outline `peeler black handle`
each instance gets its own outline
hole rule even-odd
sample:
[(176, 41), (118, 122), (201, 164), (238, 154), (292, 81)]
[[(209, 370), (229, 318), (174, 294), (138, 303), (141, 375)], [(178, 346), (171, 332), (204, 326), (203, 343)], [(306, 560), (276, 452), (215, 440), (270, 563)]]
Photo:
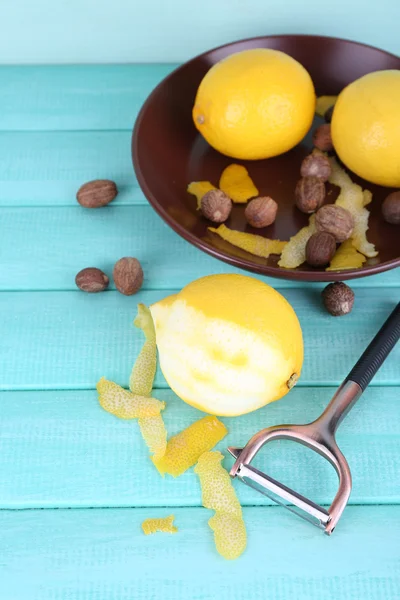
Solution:
[(400, 338), (400, 301), (371, 342), (345, 380), (345, 382), (352, 381), (358, 384), (361, 388), (363, 392), (370, 382)]

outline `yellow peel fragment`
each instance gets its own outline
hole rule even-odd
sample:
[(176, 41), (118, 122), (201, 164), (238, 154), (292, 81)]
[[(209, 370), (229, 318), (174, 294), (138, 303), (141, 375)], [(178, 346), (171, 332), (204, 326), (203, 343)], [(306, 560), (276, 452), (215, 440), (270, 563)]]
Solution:
[(236, 203), (246, 203), (249, 199), (258, 195), (258, 190), (249, 175), (247, 170), (244, 166), (236, 164), (232, 164), (224, 169), (220, 178), (219, 187), (224, 192)]
[(316, 231), (315, 220), (315, 215), (311, 215), (308, 225), (299, 230), (295, 235), (291, 237), (289, 241), (283, 249), (278, 265), (285, 268), (296, 268), (306, 261), (306, 246), (309, 239)]
[(208, 191), (216, 189), (214, 185), (208, 181), (198, 181), (196, 182), (192, 182), (188, 185), (187, 190), (190, 194), (196, 195), (197, 203), (197, 209), (199, 210), (201, 207), (201, 199)]
[(328, 109), (336, 103), (337, 97), (338, 96), (321, 96), (317, 98), (316, 103), (316, 107), (315, 111), (319, 116), (324, 117), (325, 114)]
[(259, 257), (267, 258), (272, 254), (280, 254), (287, 243), (286, 241), (272, 240), (255, 234), (236, 231), (230, 229), (223, 224), (216, 228), (208, 227), (209, 231), (218, 234), (223, 239), (231, 244)]
[(214, 516), (210, 518), (208, 522), (210, 527), (214, 532), (214, 539), (217, 551), (221, 555), (226, 559), (230, 560), (234, 560), (240, 556), (245, 550), (247, 543), (247, 538), (245, 525), (242, 517), (236, 517), (230, 514), (217, 512)]
[(342, 243), (337, 250), (330, 263), (329, 267), (326, 268), (326, 271), (332, 271), (343, 270), (361, 267), (366, 260), (365, 256), (357, 251), (350, 239)]
[(145, 336), (145, 342), (137, 359), (134, 365), (130, 376), (129, 387), (134, 394), (145, 396), (150, 396), (152, 391), (156, 368), (157, 357), (155, 328), (149, 308), (142, 304), (138, 304), (138, 313), (134, 321), (134, 325), (138, 328), (142, 330)]
[(167, 473), (175, 477), (179, 476), (196, 463), (201, 455), (205, 452), (212, 449), (215, 445), (225, 437), (227, 430), (224, 424), (215, 416), (207, 416), (195, 422), (181, 432), (169, 439), (165, 454), (159, 459), (152, 457), (153, 462), (161, 475)]
[(97, 385), (97, 389), (99, 396), (99, 402), (103, 409), (112, 414), (122, 419), (146, 418), (159, 416), (161, 411), (165, 408), (165, 403), (158, 400), (157, 399), (134, 394), (124, 389), (117, 384), (102, 377)]
[(214, 539), (217, 550), (225, 559), (237, 559), (246, 548), (247, 538), (245, 526), (242, 515), (242, 510), (233, 487), (231, 478), (222, 465), (223, 455), (219, 452), (205, 452), (200, 458), (194, 470), (199, 477), (202, 491), (202, 503), (205, 507), (216, 511), (214, 516), (210, 518), (209, 525), (214, 532)]
[(372, 192), (368, 190), (363, 190), (363, 205), (364, 207), (370, 204), (372, 200)]
[(145, 535), (150, 535), (159, 532), (169, 533), (173, 534), (178, 532), (178, 528), (173, 525), (174, 518), (174, 514), (164, 518), (149, 518), (142, 522), (142, 528)]
[(222, 453), (218, 451), (209, 451), (202, 454), (199, 459), (194, 471), (199, 476), (202, 490), (202, 503), (204, 507), (218, 511), (227, 512), (240, 518), (242, 511), (241, 506), (238, 500), (229, 475), (223, 467), (221, 463), (224, 457)]
[[(132, 370), (130, 378), (130, 389), (135, 393), (140, 393), (144, 396), (150, 396), (151, 394), (156, 370), (157, 359), (156, 336), (155, 329), (151, 313), (148, 307), (143, 304), (138, 304), (138, 313), (134, 321), (134, 325), (143, 331), (145, 338), (145, 342)], [(165, 453), (167, 444), (167, 433), (163, 419), (160, 412), (139, 418), (139, 425), (142, 436), (151, 453), (158, 459), (162, 457)]]
[(332, 171), (329, 182), (340, 187), (340, 193), (335, 203), (350, 212), (353, 216), (355, 223), (354, 229), (351, 238), (353, 246), (360, 252), (368, 257), (375, 257), (378, 253), (372, 243), (368, 242), (366, 235), (368, 228), (369, 211), (365, 207), (371, 200), (372, 194), (367, 190), (363, 191), (361, 187), (353, 182), (344, 169), (340, 167), (335, 158), (331, 157), (330, 160)]
[(167, 433), (163, 419), (160, 413), (151, 417), (139, 418), (139, 421), (138, 421), (142, 436), (146, 443), (150, 451), (153, 455), (152, 459), (159, 460), (164, 456), (167, 446)]

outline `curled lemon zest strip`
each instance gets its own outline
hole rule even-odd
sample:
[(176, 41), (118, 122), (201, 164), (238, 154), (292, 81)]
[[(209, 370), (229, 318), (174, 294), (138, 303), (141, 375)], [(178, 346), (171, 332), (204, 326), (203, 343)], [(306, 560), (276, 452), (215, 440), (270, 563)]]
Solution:
[(106, 379), (103, 376), (97, 384), (97, 389), (99, 396), (99, 402), (103, 409), (121, 419), (152, 418), (159, 416), (161, 411), (165, 408), (165, 402), (163, 402), (151, 397), (147, 397), (131, 393), (115, 383)]
[(283, 249), (278, 265), (285, 268), (296, 268), (305, 262), (306, 258), (306, 245), (311, 236), (316, 232), (315, 219), (315, 215), (311, 215), (308, 225), (299, 230), (295, 235), (291, 237)]
[(152, 460), (161, 475), (169, 474), (175, 477), (179, 476), (196, 463), (201, 455), (205, 452), (212, 449), (215, 445), (225, 437), (227, 430), (224, 424), (215, 416), (207, 416), (193, 423), (187, 428), (168, 440), (166, 452), (163, 457), (159, 458), (153, 457)]
[(351, 238), (353, 245), (357, 251), (370, 258), (377, 256), (377, 252), (374, 245), (367, 240), (366, 233), (368, 229), (369, 211), (364, 207), (372, 200), (372, 194), (367, 190), (363, 191), (361, 187), (357, 184), (353, 183), (349, 175), (344, 169), (340, 167), (335, 158), (331, 157), (330, 162), (332, 171), (329, 182), (340, 187), (340, 193), (335, 204), (347, 210), (352, 214), (355, 224)]
[(153, 384), (156, 371), (157, 361), (156, 336), (155, 329), (150, 310), (143, 304), (138, 304), (138, 313), (134, 321), (134, 325), (138, 328), (142, 330), (145, 336), (145, 342), (133, 367), (130, 377), (129, 386), (132, 392), (144, 396), (150, 396), (152, 392)]
[[(157, 364), (157, 353), (155, 328), (150, 310), (143, 304), (138, 304), (138, 313), (134, 321), (134, 325), (138, 328), (142, 330), (145, 336), (145, 341), (141, 351), (133, 367), (130, 378), (130, 387), (131, 391), (136, 393), (140, 392), (144, 396), (151, 396)], [(167, 445), (167, 433), (163, 419), (160, 412), (154, 415), (150, 415), (139, 418), (139, 425), (142, 436), (150, 451), (156, 459), (160, 459), (165, 453)]]
[(209, 519), (209, 526), (213, 530), (215, 543), (217, 550), (224, 558), (232, 560), (238, 558), (246, 548), (247, 540), (246, 530), (242, 515), (242, 510), (228, 473), (222, 466), (223, 455), (219, 451), (203, 453), (194, 470), (199, 477), (202, 491), (202, 503), (204, 507), (215, 511), (215, 515)]
[(139, 425), (142, 436), (146, 443), (150, 451), (153, 455), (153, 460), (160, 460), (165, 454), (167, 446), (167, 432), (161, 413), (154, 416), (139, 418)]
[(218, 228), (208, 227), (209, 231), (218, 234), (223, 239), (231, 244), (259, 257), (267, 258), (272, 254), (281, 254), (287, 242), (278, 240), (272, 240), (255, 234), (231, 230), (222, 223)]
[(363, 190), (363, 206), (365, 207), (371, 203), (372, 199), (372, 192), (368, 190)]

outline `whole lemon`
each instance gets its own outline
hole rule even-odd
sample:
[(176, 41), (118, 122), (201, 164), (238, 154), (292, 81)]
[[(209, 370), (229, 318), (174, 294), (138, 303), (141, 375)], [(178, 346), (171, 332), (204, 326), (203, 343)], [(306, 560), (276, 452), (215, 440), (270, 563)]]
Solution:
[(303, 345), (301, 328), (294, 310), (284, 297), (271, 287), (254, 278), (242, 275), (227, 274), (204, 277), (189, 284), (182, 291), (151, 306), (151, 311), (154, 322), (161, 369), (169, 385), (181, 399), (199, 409), (212, 414), (230, 416), (245, 414), (284, 396), (299, 378), (303, 360)]
[(347, 86), (340, 94), (334, 108), (331, 125), (332, 140), (336, 152), (344, 164), (355, 173), (370, 182), (389, 187), (400, 187), (400, 70), (388, 70), (373, 72), (364, 76)]
[(276, 50), (259, 48), (248, 50), (231, 55), (217, 63), (207, 72), (199, 86), (192, 113), (195, 125), (210, 145), (223, 154), (238, 159), (264, 159), (284, 153), (299, 143), (309, 130), (313, 120), (316, 99), (311, 77), (303, 66), (287, 54)]

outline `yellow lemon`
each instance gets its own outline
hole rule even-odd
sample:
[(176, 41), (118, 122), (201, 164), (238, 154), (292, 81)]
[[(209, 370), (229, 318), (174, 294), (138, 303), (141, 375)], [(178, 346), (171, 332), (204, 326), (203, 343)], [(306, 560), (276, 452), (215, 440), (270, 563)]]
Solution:
[(231, 55), (214, 65), (207, 73), (200, 84), (193, 109), (194, 124), (210, 145), (223, 154), (238, 159), (263, 159), (281, 154), (289, 150), (299, 143), (309, 130), (313, 120), (316, 100), (313, 84), (309, 74), (303, 66), (287, 54), (276, 50), (259, 48), (245, 51)]
[(389, 187), (400, 187), (400, 70), (386, 70), (368, 74), (353, 82), (344, 89), (339, 96), (334, 109), (331, 126), (332, 138), (335, 150), (344, 164), (355, 173), (370, 182)]
[(284, 297), (271, 287), (254, 278), (242, 275), (228, 274), (204, 277), (189, 284), (178, 293), (150, 306), (154, 321), (161, 369), (169, 385), (181, 399), (199, 409), (212, 414), (230, 416), (245, 414), (284, 396), (295, 383), (300, 374), (303, 360), (303, 345), (301, 328), (294, 310)]

